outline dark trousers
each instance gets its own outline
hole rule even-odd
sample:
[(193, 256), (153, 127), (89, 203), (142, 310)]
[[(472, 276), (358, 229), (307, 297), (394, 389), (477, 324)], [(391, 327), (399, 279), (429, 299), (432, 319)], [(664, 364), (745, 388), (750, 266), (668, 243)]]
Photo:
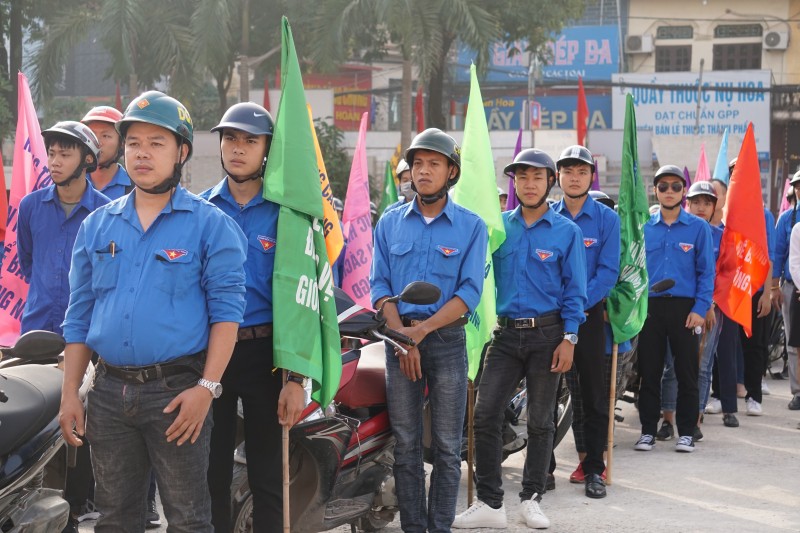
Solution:
[(739, 325), (731, 319), (724, 315), (716, 355), (716, 362), (714, 366), (711, 396), (720, 400), (723, 413), (734, 413), (738, 412), (737, 401), (737, 378), (736, 355), (740, 348)]
[(661, 397), (661, 380), (663, 373), (666, 348), (668, 341), (674, 358), (674, 364), (678, 385), (676, 420), (680, 436), (692, 436), (698, 417), (698, 405), (699, 337), (684, 325), (694, 303), (694, 298), (649, 298), (648, 307), (648, 316), (639, 337), (638, 353), (638, 362), (641, 379), (639, 395), (639, 411), (643, 434), (655, 435), (660, 417)]
[(746, 335), (742, 326), (738, 327), (744, 355), (744, 383), (747, 393), (746, 397), (761, 403), (762, 398), (761, 384), (766, 362), (769, 331), (770, 315), (757, 319), (757, 304), (763, 293), (763, 289), (752, 296), (752, 334), (749, 339)]
[[(601, 474), (605, 468), (603, 457), (606, 444), (608, 424), (608, 401), (605, 384), (605, 336), (603, 310), (603, 304), (601, 302), (587, 310), (587, 320), (578, 328), (579, 341), (575, 348), (572, 369), (568, 372), (567, 383), (573, 395), (578, 387), (582, 403), (583, 418), (573, 425), (573, 431), (582, 431), (586, 455), (582, 463), (584, 474)], [(575, 426), (582, 424), (580, 428)]]
[(245, 340), (237, 342), (230, 362), (222, 378), (223, 394), (213, 402), (214, 427), (212, 432), (208, 479), (212, 508), (212, 521), (216, 533), (228, 533), (231, 528), (231, 484), (237, 424), (237, 399), (242, 398), (248, 480), (253, 496), (253, 532), (281, 532), (283, 528), (282, 509), (282, 432), (277, 415), (278, 401), (282, 383), (282, 377), (279, 371), (273, 372), (273, 338), (268, 338)]

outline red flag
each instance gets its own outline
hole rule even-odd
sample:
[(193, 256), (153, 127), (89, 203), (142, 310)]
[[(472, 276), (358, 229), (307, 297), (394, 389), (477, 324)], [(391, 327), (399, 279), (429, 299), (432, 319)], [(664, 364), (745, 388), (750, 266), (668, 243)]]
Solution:
[(752, 324), (752, 295), (762, 286), (768, 275), (769, 263), (766, 230), (758, 159), (752, 122), (746, 132), (729, 185), (724, 216), (725, 227), (723, 233), (718, 263), (714, 294), (714, 300), (725, 315), (742, 325), (747, 336), (751, 336)]
[(0, 191), (0, 241), (4, 241), (5, 237), (8, 208), (8, 197), (6, 185), (6, 181), (2, 161), (0, 161), (0, 184), (2, 184), (2, 188)]
[(578, 91), (577, 114), (577, 123), (576, 127), (577, 131), (577, 144), (585, 147), (585, 142), (587, 133), (589, 113), (583, 84), (582, 77), (579, 76), (578, 81)]
[(269, 77), (265, 76), (264, 81), (264, 91), (263, 102), (263, 106), (268, 112), (270, 109), (270, 104), (269, 89), (268, 78)]
[(423, 89), (421, 84), (418, 84), (415, 106), (415, 110), (417, 127), (417, 132), (421, 132), (425, 129), (424, 124), (424, 114)]
[(116, 82), (115, 105), (116, 109), (121, 112), (125, 112), (124, 111), (122, 104), (121, 93), (120, 82)]

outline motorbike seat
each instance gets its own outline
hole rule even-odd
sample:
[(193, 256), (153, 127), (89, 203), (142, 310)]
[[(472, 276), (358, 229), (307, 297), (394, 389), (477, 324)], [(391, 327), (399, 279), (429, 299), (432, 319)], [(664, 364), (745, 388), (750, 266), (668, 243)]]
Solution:
[(0, 404), (0, 457), (9, 454), (34, 436), (50, 423), (59, 413), (63, 372), (54, 367), (41, 365), (24, 365), (0, 370), (0, 387), (8, 398), (6, 402)]
[(374, 343), (365, 346), (361, 349), (361, 353), (355, 373), (352, 379), (338, 391), (334, 400), (350, 408), (360, 408), (386, 404), (385, 359), (384, 343)]

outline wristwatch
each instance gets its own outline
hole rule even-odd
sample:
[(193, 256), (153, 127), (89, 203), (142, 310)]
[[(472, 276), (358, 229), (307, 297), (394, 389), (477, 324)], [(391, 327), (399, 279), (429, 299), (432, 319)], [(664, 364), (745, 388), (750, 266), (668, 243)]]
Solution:
[(298, 384), (302, 387), (305, 388), (308, 382), (308, 378), (301, 375), (289, 372), (287, 374), (287, 382), (293, 382)]
[(208, 380), (202, 377), (197, 384), (207, 389), (211, 394), (214, 399), (220, 398), (223, 390), (221, 383)]
[(563, 335), (563, 339), (569, 341), (572, 345), (576, 345), (578, 342), (578, 336), (576, 333), (572, 332), (565, 332)]

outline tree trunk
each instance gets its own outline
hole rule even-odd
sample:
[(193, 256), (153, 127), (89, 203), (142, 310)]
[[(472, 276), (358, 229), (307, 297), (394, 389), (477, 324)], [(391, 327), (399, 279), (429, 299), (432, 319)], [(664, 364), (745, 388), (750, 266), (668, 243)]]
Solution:
[(227, 99), (227, 88), (226, 81), (228, 69), (223, 73), (218, 73), (215, 77), (216, 86), (218, 95), (219, 105), (219, 116), (222, 116), (228, 108)]
[(17, 73), (21, 71), (22, 63), (22, 31), (23, 15), (22, 13), (24, 1), (12, 1), (9, 19), (9, 39), (10, 51), (9, 76), (11, 83), (11, 90), (9, 106), (13, 119), (12, 123), (16, 124), (17, 114), (18, 89), (17, 78)]
[(401, 154), (410, 145), (411, 139), (412, 109), (412, 63), (411, 59), (403, 59), (402, 66), (402, 80), (401, 103)]
[(129, 101), (131, 101), (139, 95), (140, 93), (138, 86), (138, 77), (134, 70), (129, 76)]
[(455, 36), (449, 33), (444, 36), (441, 53), (436, 71), (432, 73), (432, 77), (428, 85), (428, 107), (427, 114), (428, 122), (427, 126), (438, 128), (443, 130), (447, 130), (447, 121), (443, 109), (443, 103), (444, 79), (447, 67), (447, 58)]
[(249, 69), (248, 58), (249, 48), (250, 0), (243, 0), (242, 5), (242, 32), (240, 46), (240, 102), (246, 102), (250, 100), (249, 93)]

